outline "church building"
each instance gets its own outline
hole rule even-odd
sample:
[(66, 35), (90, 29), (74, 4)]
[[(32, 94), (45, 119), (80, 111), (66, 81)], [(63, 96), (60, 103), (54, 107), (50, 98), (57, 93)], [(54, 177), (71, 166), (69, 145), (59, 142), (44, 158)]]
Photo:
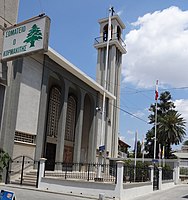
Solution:
[[(8, 68), (7, 81), (0, 84), (0, 88), (5, 88), (0, 94), (0, 144), (2, 148), (10, 154), (12, 158), (24, 155), (28, 156), (37, 161), (42, 157), (46, 158), (51, 163), (55, 163), (45, 166), (50, 170), (56, 169), (55, 162), (76, 163), (84, 163), (97, 162), (101, 144), (104, 148), (105, 156), (116, 158), (118, 154), (119, 113), (120, 101), (120, 90), (121, 72), (122, 56), (126, 51), (124, 41), (121, 39), (123, 30), (125, 26), (119, 16), (115, 14), (111, 16), (111, 39), (108, 41), (108, 17), (99, 20), (99, 37), (95, 38), (94, 46), (97, 51), (97, 70), (96, 81), (92, 79), (54, 50), (48, 46), (48, 52), (42, 53), (36, 53), (28, 56), (24, 56), (13, 60), (11, 65), (7, 65), (7, 62), (1, 63)], [(107, 72), (105, 68), (107, 49), (107, 41), (109, 44)], [(105, 95), (105, 104), (104, 113), (102, 111), (104, 93)], [(104, 134), (101, 133), (102, 122), (104, 126)], [(104, 83), (106, 72), (106, 84)]]

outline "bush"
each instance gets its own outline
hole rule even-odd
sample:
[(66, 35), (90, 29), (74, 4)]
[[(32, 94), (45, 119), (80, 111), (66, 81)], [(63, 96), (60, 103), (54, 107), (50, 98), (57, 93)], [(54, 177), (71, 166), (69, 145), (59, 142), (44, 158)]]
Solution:
[(2, 173), (4, 168), (8, 166), (8, 164), (11, 159), (8, 153), (6, 152), (1, 148), (0, 149), (0, 182), (2, 179)]

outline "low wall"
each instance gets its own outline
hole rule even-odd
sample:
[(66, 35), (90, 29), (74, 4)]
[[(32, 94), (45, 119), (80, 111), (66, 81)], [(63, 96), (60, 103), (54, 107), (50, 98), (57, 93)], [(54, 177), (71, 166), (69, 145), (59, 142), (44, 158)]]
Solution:
[(123, 198), (124, 196), (126, 200), (130, 200), (143, 195), (148, 194), (153, 192), (153, 187), (152, 182), (145, 182), (143, 183), (138, 183), (124, 184), (123, 189)]
[(161, 191), (162, 190), (164, 190), (174, 187), (175, 185), (173, 180), (168, 180), (170, 181), (162, 181)]
[(65, 180), (50, 178), (45, 178), (45, 177), (41, 179), (40, 185), (40, 189), (45, 190), (54, 191), (62, 193), (73, 194), (77, 195), (90, 196), (97, 197), (98, 199), (100, 193), (103, 193), (107, 197), (113, 198), (118, 196), (118, 194), (116, 191), (116, 184), (108, 183), (92, 182), (82, 181), (72, 180), (74, 181), (69, 180)]

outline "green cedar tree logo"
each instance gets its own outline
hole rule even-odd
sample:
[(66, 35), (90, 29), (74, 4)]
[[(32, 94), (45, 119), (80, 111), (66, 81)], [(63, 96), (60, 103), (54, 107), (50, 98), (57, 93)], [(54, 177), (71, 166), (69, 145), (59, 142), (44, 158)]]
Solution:
[(23, 41), (25, 42), (23, 43), (30, 43), (30, 47), (28, 48), (34, 47), (35, 45), (35, 41), (41, 40), (42, 38), (42, 34), (40, 28), (35, 24), (34, 24), (31, 29), (30, 29), (28, 34), (27, 35), (27, 39)]

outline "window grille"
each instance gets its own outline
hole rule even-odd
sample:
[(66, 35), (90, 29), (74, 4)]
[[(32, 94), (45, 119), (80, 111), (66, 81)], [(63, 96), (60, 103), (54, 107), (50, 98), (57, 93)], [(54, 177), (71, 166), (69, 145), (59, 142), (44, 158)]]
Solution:
[(48, 115), (47, 132), (47, 136), (53, 137), (57, 137), (58, 131), (58, 123), (60, 107), (60, 100), (61, 94), (58, 88), (54, 87), (51, 90), (50, 94), (49, 105)]
[(35, 144), (35, 141), (36, 135), (33, 135), (26, 133), (16, 131), (15, 133), (15, 137), (14, 140), (16, 141), (28, 143)]
[(69, 96), (68, 100), (67, 111), (66, 125), (65, 132), (65, 140), (70, 141), (72, 141), (73, 143), (74, 139), (75, 124), (76, 110), (76, 101), (74, 97), (73, 96)]

